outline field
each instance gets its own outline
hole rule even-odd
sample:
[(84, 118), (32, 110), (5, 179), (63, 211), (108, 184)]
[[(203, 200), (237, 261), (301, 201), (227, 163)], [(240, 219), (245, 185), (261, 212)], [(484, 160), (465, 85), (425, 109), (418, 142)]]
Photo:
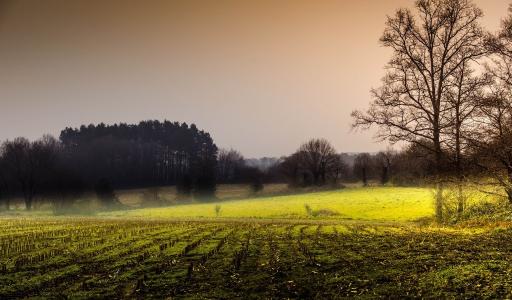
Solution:
[[(190, 299), (225, 298), (313, 298), (322, 299), (351, 297), (368, 298), (422, 297), (427, 298), (510, 298), (512, 294), (512, 245), (512, 228), (505, 222), (479, 227), (440, 227), (411, 222), (414, 218), (431, 216), (430, 191), (426, 189), (372, 188), (255, 199), (221, 202), (222, 216), (215, 217), (214, 204), (195, 204), (163, 208), (159, 214), (157, 209), (142, 209), (111, 213), (90, 217), (4, 216), (0, 221), (0, 298), (185, 298)], [(304, 204), (309, 204), (313, 210), (337, 210), (341, 215), (316, 217), (307, 215)]]
[(305, 205), (310, 207), (313, 213), (317, 212), (319, 218), (403, 221), (412, 221), (422, 217), (428, 217), (432, 215), (432, 193), (429, 189), (417, 188), (376, 187), (372, 188), (348, 188), (343, 190), (306, 193), (295, 195), (259, 197), (247, 199), (171, 206), (164, 208), (150, 208), (102, 214), (105, 216), (166, 218), (189, 217), (199, 218), (204, 217), (217, 217), (215, 206), (220, 204), (221, 208), (219, 216), (225, 218), (290, 218), (297, 219), (308, 217)]

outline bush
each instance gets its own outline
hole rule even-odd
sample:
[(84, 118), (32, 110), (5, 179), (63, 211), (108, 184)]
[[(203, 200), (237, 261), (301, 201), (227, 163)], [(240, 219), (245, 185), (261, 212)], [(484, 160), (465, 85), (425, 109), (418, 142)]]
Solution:
[[(443, 207), (444, 223), (453, 224), (461, 221), (492, 220), (507, 220), (511, 218), (511, 207), (506, 198), (495, 195), (490, 196), (477, 191), (469, 185), (464, 186), (461, 194), (456, 185), (445, 188), (443, 195), (444, 199)], [(464, 209), (461, 214), (458, 209), (461, 199), (463, 203)]]
[(465, 220), (481, 220), (504, 221), (511, 221), (512, 217), (510, 204), (505, 200), (499, 200), (495, 201), (482, 201), (481, 203), (477, 203), (470, 206), (464, 211), (463, 218)]
[(261, 178), (257, 178), (252, 181), (250, 186), (251, 190), (252, 193), (255, 194), (263, 190), (264, 188), (264, 186), (262, 182)]
[(307, 204), (303, 205), (305, 206), (306, 213), (308, 217), (311, 217), (313, 215), (313, 211), (309, 205)]
[(336, 216), (341, 215), (337, 212), (329, 209), (322, 209), (314, 210), (307, 204), (305, 204), (305, 209), (308, 217), (325, 217)]
[(221, 205), (216, 205), (215, 208), (215, 212), (217, 217), (219, 217), (221, 213)]

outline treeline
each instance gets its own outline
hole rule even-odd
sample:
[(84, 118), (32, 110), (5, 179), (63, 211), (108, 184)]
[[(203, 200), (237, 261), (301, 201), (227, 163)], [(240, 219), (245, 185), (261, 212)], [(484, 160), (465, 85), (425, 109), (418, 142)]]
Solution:
[(15, 196), (23, 196), (27, 210), (31, 209), (36, 196), (50, 199), (56, 208), (71, 204), (86, 191), (93, 191), (104, 204), (109, 206), (118, 204), (115, 197), (114, 189), (170, 185), (176, 185), (181, 196), (193, 195), (199, 198), (213, 197), (215, 190), (215, 180), (217, 148), (209, 134), (199, 129), (194, 125), (181, 124), (176, 122), (143, 121), (136, 125), (123, 124), (107, 125), (103, 124), (83, 126), (77, 129), (67, 128), (62, 131), (58, 140), (50, 135), (32, 142), (24, 138), (19, 138), (3, 142), (0, 153), (0, 197), (9, 209), (9, 199)]
[[(176, 186), (179, 198), (207, 199), (214, 197), (217, 184), (249, 184), (254, 193), (261, 191), (266, 183), (287, 183), (292, 188), (314, 186), (340, 187), (343, 181), (361, 181), (365, 186), (371, 180), (385, 184), (391, 181), (396, 184), (416, 184), (418, 178), (428, 175), (428, 163), (421, 164), (416, 152), (408, 150), (400, 153), (389, 151), (372, 154), (363, 153), (356, 155), (340, 154), (326, 139), (313, 139), (301, 145), (297, 151), (286, 157), (247, 160), (236, 150), (218, 149), (210, 135), (193, 125), (166, 121), (144, 121), (137, 124), (92, 125), (63, 129), (58, 140), (49, 135), (35, 141), (19, 138), (3, 142), (0, 149), (0, 199), (8, 210), (12, 198), (23, 197), (27, 211), (31, 210), (35, 199), (44, 199), (51, 202), (56, 210), (64, 210), (87, 193), (94, 193), (105, 207), (120, 207), (115, 194), (115, 189)], [(404, 166), (409, 161), (410, 165)]]
[(399, 151), (391, 150), (381, 151), (377, 153), (338, 153), (332, 145), (325, 139), (313, 139), (301, 145), (297, 151), (286, 157), (281, 158), (279, 162), (274, 168), (270, 168), (267, 176), (273, 174), (276, 181), (286, 182), (292, 187), (323, 186), (340, 187), (342, 183), (360, 183), (364, 186), (375, 185), (385, 185), (389, 184), (401, 186), (409, 186), (422, 185), (428, 182), (434, 173), (432, 165), (433, 159), (431, 153), (416, 145), (412, 144)]
[(175, 186), (181, 199), (195, 198), (201, 200), (215, 197), (216, 184), (249, 184), (253, 193), (259, 193), (267, 183), (286, 183), (292, 188), (314, 186), (336, 188), (341, 187), (343, 182), (360, 182), (364, 185), (375, 184), (415, 185), (421, 184), (433, 174), (431, 153), (414, 144), (400, 152), (388, 150), (373, 154), (366, 153), (354, 154), (339, 153), (326, 139), (312, 139), (304, 143), (291, 155), (279, 158), (245, 159), (241, 153), (235, 150), (218, 149), (209, 134), (192, 125), (166, 121), (143, 121), (136, 125), (122, 124), (108, 125), (102, 124), (63, 129), (58, 140), (49, 135), (35, 141), (19, 138), (3, 142), (0, 149), (0, 199), (8, 210), (11, 198), (22, 197), (28, 210), (32, 209), (35, 198), (44, 199), (51, 202), (56, 210), (66, 210), (86, 193), (94, 193), (105, 207), (122, 207), (115, 195), (115, 189)]

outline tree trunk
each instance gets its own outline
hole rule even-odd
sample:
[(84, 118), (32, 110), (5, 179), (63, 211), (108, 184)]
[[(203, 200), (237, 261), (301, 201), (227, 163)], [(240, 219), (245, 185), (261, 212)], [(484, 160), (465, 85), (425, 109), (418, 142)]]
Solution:
[(313, 184), (315, 185), (319, 185), (319, 180), (320, 176), (318, 172), (313, 172)]
[(440, 223), (444, 222), (443, 221), (443, 190), (444, 186), (439, 176), (436, 181), (435, 202), (435, 206), (436, 220)]
[(366, 169), (364, 166), (362, 169), (362, 174), (363, 186), (366, 187), (368, 186), (367, 176)]
[(461, 132), (460, 128), (461, 126), (461, 122), (459, 118), (460, 114), (459, 107), (457, 104), (456, 111), (456, 119), (455, 130), (456, 128), (455, 137), (455, 157), (457, 184), (458, 189), (457, 194), (458, 204), (457, 209), (457, 213), (460, 218), (464, 210), (465, 202), (464, 204), (463, 187), (462, 188), (463, 180), (463, 175), (461, 161)]
[(443, 194), (443, 188), (444, 188), (441, 176), (443, 168), (442, 167), (442, 156), (440, 140), (439, 131), (434, 129), (434, 135), (435, 157), (435, 168), (436, 172), (435, 177), (435, 183), (436, 187), (435, 196), (435, 210), (436, 218), (437, 222), (442, 223), (443, 221), (443, 207), (444, 203)]
[(388, 181), (388, 166), (384, 166), (383, 169), (383, 171), (381, 181), (382, 185), (385, 185)]
[(508, 177), (507, 187), (505, 188), (508, 198), (509, 203), (512, 204), (512, 168), (508, 167), (507, 169)]
[(507, 188), (506, 191), (509, 203), (512, 204), (512, 190)]

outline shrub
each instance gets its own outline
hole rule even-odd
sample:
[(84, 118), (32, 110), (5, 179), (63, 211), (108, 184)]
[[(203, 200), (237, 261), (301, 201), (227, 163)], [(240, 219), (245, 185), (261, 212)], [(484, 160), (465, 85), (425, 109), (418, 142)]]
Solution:
[(308, 217), (325, 217), (336, 216), (340, 215), (339, 213), (330, 209), (322, 209), (314, 210), (307, 204), (305, 204), (305, 209)]
[(251, 183), (250, 187), (253, 194), (255, 194), (263, 190), (264, 188), (264, 186), (261, 180), (261, 178), (255, 178)]
[[(480, 192), (468, 185), (465, 185), (462, 190), (459, 191), (457, 186), (448, 186), (443, 194), (444, 200), (443, 208), (444, 220), (445, 223), (452, 224), (462, 221), (493, 220), (506, 220), (510, 219), (511, 207), (506, 198), (495, 195), (487, 194)], [(461, 213), (459, 210), (459, 202), (462, 201), (464, 209)]]
[(215, 212), (217, 217), (219, 217), (221, 213), (221, 205), (216, 205), (215, 208)]
[(305, 209), (308, 217), (314, 216), (313, 215), (313, 211), (309, 205), (307, 204), (303, 205), (305, 206)]

